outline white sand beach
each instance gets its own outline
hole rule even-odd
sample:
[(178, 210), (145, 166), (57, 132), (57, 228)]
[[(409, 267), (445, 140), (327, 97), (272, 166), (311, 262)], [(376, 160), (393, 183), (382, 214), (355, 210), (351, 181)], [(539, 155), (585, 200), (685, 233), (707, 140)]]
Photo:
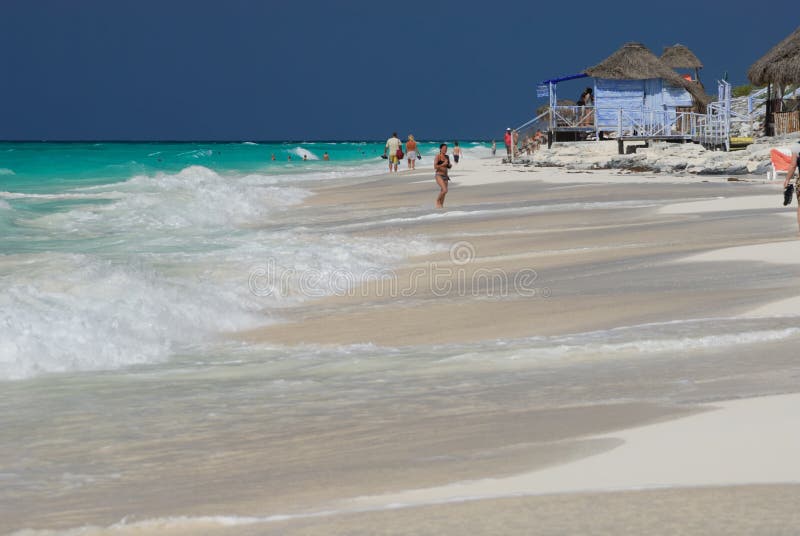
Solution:
[[(779, 184), (609, 170), (582, 171), (501, 164), (499, 159), (465, 159), (454, 168), (445, 211), (432, 209), (437, 189), (428, 170), (319, 182), (295, 213), (299, 221), (313, 213), (320, 230), (345, 234), (353, 241), (378, 239), (429, 244), (431, 253), (403, 258), (386, 277), (358, 281), (343, 292), (287, 305), (256, 329), (229, 333), (230, 345), (242, 345), (241, 362), (203, 381), (210, 391), (229, 383), (248, 400), (233, 408), (210, 398), (198, 421), (212, 425), (172, 430), (173, 440), (156, 444), (134, 434), (126, 444), (103, 450), (108, 465), (148, 459), (147, 471), (114, 477), (48, 500), (47, 513), (32, 527), (23, 503), (10, 504), (3, 521), (20, 534), (564, 534), (791, 534), (798, 522), (796, 501), (800, 494), (797, 360), (800, 268), (793, 207), (781, 207)], [(125, 414), (128, 427), (179, 421), (195, 414), (178, 405)], [(135, 386), (117, 388), (116, 396), (148, 407)], [(304, 359), (291, 362), (260, 357), (288, 348)], [(82, 459), (79, 451), (62, 451), (61, 456)], [(69, 413), (58, 418), (73, 422), (82, 416)], [(96, 426), (115, 426), (95, 415)], [(194, 461), (176, 457), (194, 451)], [(33, 453), (47, 444), (32, 443)]]

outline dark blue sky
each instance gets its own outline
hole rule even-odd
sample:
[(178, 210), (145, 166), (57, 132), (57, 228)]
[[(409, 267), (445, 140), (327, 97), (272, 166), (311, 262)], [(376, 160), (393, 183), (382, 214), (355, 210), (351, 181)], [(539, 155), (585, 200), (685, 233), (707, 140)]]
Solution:
[(641, 41), (659, 56), (664, 47), (678, 42), (689, 46), (706, 66), (700, 75), (710, 92), (726, 70), (733, 84), (746, 83), (746, 68), (798, 25), (796, 3), (783, 0), (764, 2), (681, 0), (667, 2), (623, 1), (586, 2), (498, 1), (382, 1), (128, 0), (0, 0), (0, 139), (106, 139), (177, 140), (383, 139), (394, 130), (424, 139), (455, 138), (489, 138), (532, 117), (541, 100), (536, 98), (535, 84), (550, 77), (578, 72), (604, 59), (627, 41)]

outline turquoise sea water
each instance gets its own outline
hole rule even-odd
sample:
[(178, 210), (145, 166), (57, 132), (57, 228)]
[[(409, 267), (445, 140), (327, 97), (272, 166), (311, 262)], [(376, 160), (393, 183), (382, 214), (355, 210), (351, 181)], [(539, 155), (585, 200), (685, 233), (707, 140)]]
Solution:
[[(125, 180), (137, 175), (152, 175), (159, 172), (173, 173), (192, 165), (201, 165), (222, 173), (235, 173), (300, 174), (312, 172), (330, 172), (343, 169), (347, 170), (379, 164), (384, 142), (278, 142), (266, 143), (244, 142), (192, 143), (146, 143), (82, 142), (70, 143), (0, 142), (0, 184), (3, 188), (31, 192), (44, 192), (54, 189)], [(438, 143), (420, 143), (422, 153), (434, 151)], [(323, 161), (324, 152), (330, 153), (331, 161)]]
[[(332, 184), (366, 182), (386, 170), (382, 143), (0, 143), (0, 496), (0, 534), (23, 528), (74, 528), (66, 534), (129, 534), (165, 534), (165, 526), (184, 534), (197, 527), (268, 522), (276, 515), (320, 511), (316, 490), (337, 486), (338, 475), (386, 474), (383, 468), (461, 463), (444, 442), (433, 457), (382, 458), (380, 443), (363, 448), (382, 436), (390, 443), (423, 415), (444, 423), (459, 415), (493, 415), (501, 408), (509, 412), (630, 400), (687, 401), (725, 391), (731, 373), (758, 379), (745, 393), (763, 394), (794, 384), (795, 373), (762, 374), (751, 354), (793, 358), (799, 332), (795, 319), (687, 318), (581, 333), (468, 343), (387, 347), (370, 344), (285, 346), (248, 340), (241, 331), (300, 317), (321, 297), (341, 290), (343, 273), (357, 289), (360, 274), (382, 274), (414, 255), (452, 251), (453, 240), (469, 240), (469, 234), (431, 237), (417, 230), (437, 221), (468, 222), (498, 215), (560, 213), (584, 224), (609, 218), (610, 209), (621, 211), (611, 223), (626, 222), (626, 212), (656, 205), (636, 190), (633, 198), (598, 200), (595, 187), (582, 200), (563, 196), (570, 189), (531, 182), (543, 194), (541, 202), (498, 203), (494, 198), (442, 212), (431, 209), (436, 187), (429, 175), (407, 177), (404, 184), (430, 189), (430, 204), (415, 206), (405, 199), (379, 207), (304, 203), (316, 190)], [(542, 272), (542, 282), (560, 292), (601, 292), (659, 286), (668, 294), (674, 275), (636, 257), (631, 263)], [(463, 142), (465, 160), (491, 154), (485, 145)], [(424, 143), (421, 169), (429, 168), (437, 143)], [(263, 270), (282, 275), (280, 288), (269, 288)], [(431, 303), (425, 294), (408, 298), (415, 307)], [(364, 493), (344, 485), (341, 499)], [(383, 302), (357, 304), (366, 313)], [(509, 452), (501, 437), (497, 457)], [(343, 457), (330, 456), (338, 440)], [(362, 452), (374, 452), (358, 469)]]
[[(0, 272), (3, 290), (0, 300), (5, 317), (0, 324), (0, 380), (28, 378), (48, 373), (102, 370), (163, 361), (221, 333), (265, 324), (284, 303), (252, 295), (247, 276), (253, 267), (268, 261), (286, 270), (311, 269), (325, 272), (385, 267), (406, 255), (427, 251), (425, 245), (348, 237), (325, 224), (323, 215), (313, 210), (296, 210), (311, 188), (332, 179), (373, 175), (386, 170), (386, 161), (381, 159), (384, 142), (291, 142), (269, 143), (240, 142), (232, 143), (0, 143)], [(465, 143), (465, 150), (480, 155), (489, 151), (478, 143)], [(422, 143), (421, 154), (434, 154), (439, 144)], [(281, 300), (302, 299), (298, 292)]]

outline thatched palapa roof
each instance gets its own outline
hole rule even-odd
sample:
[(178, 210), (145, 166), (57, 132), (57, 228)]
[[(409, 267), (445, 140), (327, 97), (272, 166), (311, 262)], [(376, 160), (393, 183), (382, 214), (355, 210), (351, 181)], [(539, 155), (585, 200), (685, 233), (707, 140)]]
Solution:
[(767, 52), (764, 56), (755, 62), (748, 71), (748, 79), (755, 85), (762, 86), (770, 83), (779, 85), (800, 84), (800, 26), (794, 32)]
[(705, 94), (701, 84), (686, 81), (675, 71), (655, 55), (641, 43), (632, 42), (626, 44), (602, 62), (585, 70), (585, 74), (595, 78), (626, 80), (640, 80), (657, 78), (665, 80), (671, 85), (684, 88), (703, 106), (711, 102), (712, 98)]
[(637, 80), (659, 78), (667, 80), (671, 83), (678, 85), (682, 78), (641, 43), (630, 42), (626, 44), (602, 62), (584, 71), (589, 76), (596, 78), (631, 80)]
[(665, 47), (664, 51), (660, 59), (672, 69), (702, 69), (703, 65), (694, 53), (688, 47), (679, 44), (669, 47)]

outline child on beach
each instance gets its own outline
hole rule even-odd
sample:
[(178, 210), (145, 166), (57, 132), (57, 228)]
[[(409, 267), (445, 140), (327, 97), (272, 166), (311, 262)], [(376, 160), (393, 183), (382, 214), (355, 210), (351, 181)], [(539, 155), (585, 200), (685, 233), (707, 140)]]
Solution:
[(448, 192), (448, 184), (450, 179), (447, 171), (452, 167), (447, 152), (447, 144), (443, 143), (440, 146), (440, 151), (434, 160), (435, 179), (440, 188), (440, 192), (436, 202), (436, 208), (443, 208), (445, 197)]

